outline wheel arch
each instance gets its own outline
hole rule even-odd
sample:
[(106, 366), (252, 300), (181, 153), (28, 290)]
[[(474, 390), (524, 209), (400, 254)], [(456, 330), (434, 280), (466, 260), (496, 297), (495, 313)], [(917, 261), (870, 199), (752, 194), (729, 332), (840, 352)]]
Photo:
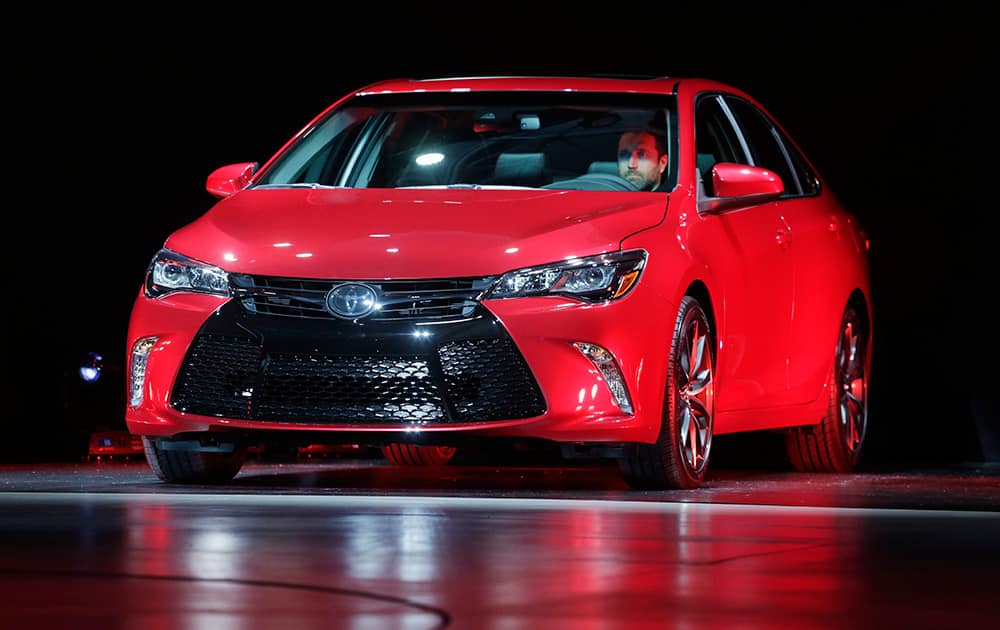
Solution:
[[(840, 311), (834, 311), (832, 307), (829, 312), (829, 321), (823, 324), (823, 336), (830, 341), (823, 347), (834, 348), (841, 333), (842, 318), (847, 308), (851, 308), (857, 313), (862, 323), (864, 334), (867, 340), (867, 350), (869, 363), (866, 367), (870, 370), (872, 319), (872, 314), (869, 301), (864, 292), (861, 288), (854, 288), (849, 293), (845, 302), (841, 302)], [(817, 387), (814, 395), (810, 397), (809, 412), (803, 415), (820, 419), (802, 424), (812, 425), (821, 421), (825, 406), (825, 392), (835, 385), (830, 379), (829, 369), (825, 365), (822, 369), (823, 378), (817, 381)], [(831, 356), (823, 361), (832, 360)], [(830, 304), (836, 303), (831, 299)]]
[(704, 311), (709, 323), (712, 343), (712, 352), (713, 359), (716, 359), (719, 335), (715, 310), (711, 295), (707, 285), (700, 279), (696, 279), (690, 282), (683, 295), (692, 297), (698, 301)]
[(861, 318), (869, 344), (871, 343), (872, 329), (872, 314), (869, 301), (863, 291), (859, 288), (855, 288), (848, 297), (847, 306), (853, 308), (858, 313)]

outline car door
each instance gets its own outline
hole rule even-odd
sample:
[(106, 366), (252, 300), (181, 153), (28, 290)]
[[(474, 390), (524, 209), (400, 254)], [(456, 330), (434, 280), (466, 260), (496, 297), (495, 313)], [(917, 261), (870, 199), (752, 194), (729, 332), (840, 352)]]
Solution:
[[(724, 268), (717, 269), (716, 277), (722, 278), (723, 322), (718, 322), (724, 350), (719, 353), (716, 403), (720, 411), (732, 411), (773, 406), (782, 402), (787, 388), (786, 361), (788, 357), (789, 329), (794, 274), (787, 246), (782, 239), (787, 230), (778, 203), (764, 203), (724, 210), (712, 217), (719, 225), (714, 238), (723, 242), (729, 255), (712, 255)], [(747, 142), (736, 130), (732, 113), (726, 109), (720, 95), (711, 95), (698, 100), (695, 113), (697, 164), (702, 183), (699, 187), (699, 198), (711, 199), (711, 169), (716, 162), (752, 163)]]
[(838, 317), (843, 305), (830, 302), (840, 297), (831, 296), (825, 261), (834, 260), (836, 255), (830, 248), (836, 246), (833, 225), (835, 210), (827, 206), (819, 196), (819, 183), (802, 157), (779, 128), (756, 106), (742, 99), (727, 96), (725, 102), (738, 124), (747, 143), (754, 165), (766, 168), (777, 174), (785, 184), (785, 192), (775, 204), (783, 234), (778, 236), (792, 279), (790, 313), (783, 366), (785, 396), (781, 404), (790, 405), (802, 404), (812, 401), (819, 391), (828, 363), (816, 359), (832, 356), (832, 340), (827, 339), (826, 326), (821, 324), (833, 313)]

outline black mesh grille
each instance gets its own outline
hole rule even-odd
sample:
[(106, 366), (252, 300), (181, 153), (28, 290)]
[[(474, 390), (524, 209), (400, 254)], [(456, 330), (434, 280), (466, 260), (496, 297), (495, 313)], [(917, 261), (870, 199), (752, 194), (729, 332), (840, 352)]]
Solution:
[(481, 339), (448, 343), (438, 349), (448, 393), (459, 420), (468, 421), (528, 417), (539, 414), (543, 406), (539, 390), (523, 359), (510, 340), (504, 339)]
[(259, 343), (251, 339), (216, 335), (200, 335), (194, 342), (180, 371), (173, 399), (173, 406), (182, 411), (207, 415), (244, 419), (248, 418), (249, 406), (258, 370), (261, 349)]
[[(484, 290), (491, 285), (493, 277), (419, 280), (388, 280), (363, 282), (376, 290), (379, 307), (367, 320), (428, 320), (467, 317), (471, 314)], [(328, 319), (335, 318), (326, 308), (326, 296), (332, 288), (347, 281), (339, 280), (320, 280), (232, 274), (230, 278), (236, 295), (247, 312), (258, 314), (302, 318)]]
[(439, 347), (436, 354), (388, 356), (265, 352), (253, 340), (203, 333), (195, 342), (183, 366), (172, 401), (176, 408), (204, 415), (283, 422), (370, 424), (470, 422), (531, 417), (545, 413), (542, 395), (523, 358), (509, 339), (499, 338), (453, 341)]
[(253, 402), (254, 418), (272, 420), (372, 422), (387, 421), (439, 421), (445, 418), (442, 398), (437, 385), (431, 377), (427, 360), (416, 357), (379, 358), (364, 356), (330, 356), (273, 354), (265, 370), (265, 383), (260, 395)]

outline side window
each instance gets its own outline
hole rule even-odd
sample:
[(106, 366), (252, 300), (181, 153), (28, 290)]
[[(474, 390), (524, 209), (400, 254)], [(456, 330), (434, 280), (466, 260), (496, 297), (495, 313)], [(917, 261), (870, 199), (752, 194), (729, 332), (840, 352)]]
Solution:
[(801, 194), (797, 178), (793, 172), (787, 156), (776, 129), (757, 108), (744, 100), (729, 97), (726, 101), (742, 130), (751, 152), (754, 165), (769, 169), (780, 177), (785, 187), (785, 195), (797, 195)]
[(786, 150), (791, 159), (802, 190), (802, 195), (813, 195), (818, 194), (820, 186), (819, 180), (804, 158), (785, 136), (778, 130)]
[(706, 195), (713, 196), (711, 170), (715, 163), (720, 162), (746, 163), (747, 159), (728, 116), (716, 96), (702, 98), (697, 105), (695, 116), (695, 139), (697, 158), (697, 169)]

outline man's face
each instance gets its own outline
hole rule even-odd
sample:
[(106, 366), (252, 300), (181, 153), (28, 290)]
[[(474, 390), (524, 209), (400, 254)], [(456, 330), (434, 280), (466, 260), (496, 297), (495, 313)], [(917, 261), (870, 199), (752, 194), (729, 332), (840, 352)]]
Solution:
[(650, 190), (659, 185), (661, 176), (667, 165), (667, 156), (659, 154), (654, 136), (646, 132), (627, 132), (620, 137), (618, 148), (618, 163), (619, 175), (633, 184), (641, 190)]

